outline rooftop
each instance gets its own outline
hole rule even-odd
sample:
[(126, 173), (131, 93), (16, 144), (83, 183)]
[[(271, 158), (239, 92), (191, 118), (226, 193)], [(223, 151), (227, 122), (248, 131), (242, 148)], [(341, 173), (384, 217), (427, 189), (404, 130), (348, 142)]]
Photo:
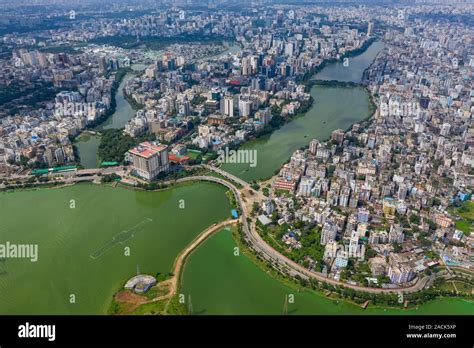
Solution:
[(128, 151), (131, 153), (138, 156), (145, 158), (149, 158), (156, 154), (158, 154), (167, 148), (167, 146), (156, 143), (148, 142), (142, 142), (144, 143), (140, 143), (138, 146)]

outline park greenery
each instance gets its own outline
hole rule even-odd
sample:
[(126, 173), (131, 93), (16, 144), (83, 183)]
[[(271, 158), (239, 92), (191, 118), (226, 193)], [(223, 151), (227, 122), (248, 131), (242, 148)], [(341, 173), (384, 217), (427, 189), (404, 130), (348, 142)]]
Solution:
[(51, 82), (40, 81), (36, 81), (31, 84), (26, 84), (22, 82), (13, 81), (7, 88), (0, 90), (0, 105), (11, 115), (16, 113), (20, 110), (18, 104), (35, 107), (38, 104), (53, 100), (55, 96), (61, 89), (54, 87)]
[(474, 201), (466, 201), (456, 207), (451, 208), (450, 211), (455, 217), (455, 228), (461, 231), (468, 236), (474, 229)]
[[(281, 225), (274, 225), (264, 226), (259, 222), (257, 222), (257, 226), (263, 239), (274, 248), (296, 262), (308, 268), (313, 261), (315, 270), (321, 271), (325, 265), (323, 260), (324, 252), (324, 246), (320, 245), (321, 229), (312, 223), (307, 223), (300, 221), (296, 221), (292, 227), (288, 223), (284, 223)], [(282, 240), (283, 236), (290, 232), (295, 233), (295, 237), (301, 244), (301, 248), (289, 248), (283, 244)], [(275, 214), (272, 214), (272, 220), (274, 221), (279, 217)]]
[(151, 36), (146, 36), (138, 37), (129, 35), (125, 36), (106, 36), (97, 38), (90, 41), (90, 43), (99, 44), (106, 44), (128, 49), (134, 49), (143, 46), (149, 49), (155, 50), (159, 50), (176, 43), (220, 43), (226, 39), (226, 38), (219, 35), (185, 34), (182, 34), (171, 37)]
[(124, 161), (126, 152), (143, 141), (147, 141), (154, 140), (155, 136), (152, 134), (146, 134), (140, 137), (133, 138), (123, 133), (122, 129), (106, 129), (108, 130), (103, 130), (99, 147), (98, 152), (99, 157), (104, 161), (109, 162), (118, 162), (120, 163)]
[(109, 183), (117, 181), (121, 179), (119, 175), (112, 173), (114, 174), (106, 175), (101, 176), (101, 183)]

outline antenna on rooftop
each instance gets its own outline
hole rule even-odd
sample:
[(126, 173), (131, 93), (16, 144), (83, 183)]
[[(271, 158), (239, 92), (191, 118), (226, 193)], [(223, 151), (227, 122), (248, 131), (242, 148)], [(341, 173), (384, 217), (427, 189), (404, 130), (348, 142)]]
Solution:
[(138, 263), (136, 267), (137, 275), (141, 274), (140, 273), (139, 267)]

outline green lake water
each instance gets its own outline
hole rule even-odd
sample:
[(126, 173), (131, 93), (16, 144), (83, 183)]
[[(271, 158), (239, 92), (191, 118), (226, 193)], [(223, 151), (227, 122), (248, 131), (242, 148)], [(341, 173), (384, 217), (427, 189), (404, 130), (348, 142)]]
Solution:
[(97, 127), (98, 132), (103, 129), (115, 129), (124, 128), (127, 122), (135, 116), (136, 112), (131, 106), (125, 98), (124, 92), (123, 90), (128, 80), (135, 76), (135, 72), (143, 70), (146, 68), (146, 65), (140, 64), (134, 64), (130, 67), (135, 71), (127, 74), (125, 76), (122, 80), (117, 90), (116, 95), (116, 109), (113, 115), (107, 119), (104, 123)]
[(270, 177), (289, 159), (294, 151), (301, 147), (308, 145), (309, 141), (314, 138), (322, 140), (328, 138), (333, 130), (340, 128), (345, 129), (357, 122), (370, 116), (368, 107), (369, 101), (367, 92), (361, 87), (354, 88), (315, 86), (311, 89), (311, 94), (315, 100), (314, 105), (306, 114), (298, 117), (280, 128), (268, 136), (264, 136), (256, 140), (245, 143), (240, 149), (255, 150), (257, 155), (257, 164), (252, 168), (249, 163), (240, 163), (236, 164), (224, 163), (221, 168), (247, 181)]
[(81, 165), (85, 168), (97, 168), (99, 164), (99, 160), (97, 152), (100, 144), (100, 140), (99, 136), (87, 134), (80, 134), (75, 140), (75, 145), (77, 149), (79, 157), (81, 161)]
[[(94, 130), (98, 131), (106, 129), (115, 129), (124, 128), (125, 124), (134, 117), (136, 111), (131, 106), (125, 98), (123, 90), (127, 81), (136, 75), (132, 72), (125, 75), (120, 84), (115, 95), (116, 107), (114, 114), (98, 127)], [(81, 165), (87, 168), (94, 168), (98, 167), (99, 158), (97, 154), (100, 143), (100, 139), (99, 136), (86, 134), (81, 134), (75, 141), (75, 145), (79, 154)], [(146, 65), (140, 64), (134, 64), (131, 66), (134, 71), (139, 71), (144, 69)]]
[[(191, 255), (185, 269), (182, 286), (186, 296), (191, 295), (194, 313), (199, 314), (282, 314), (285, 295), (294, 294), (296, 303), (288, 305), (288, 314), (474, 314), (474, 302), (456, 298), (439, 299), (422, 305), (417, 309), (404, 310), (370, 307), (365, 310), (353, 304), (343, 301), (337, 302), (308, 291), (299, 292), (271, 277), (245, 256), (234, 257), (233, 252), (235, 244), (230, 232), (221, 232), (208, 240)], [(323, 140), (328, 138), (333, 130), (339, 128), (346, 129), (354, 123), (369, 117), (369, 96), (366, 90), (360, 87), (333, 87), (316, 85), (310, 90), (314, 100), (312, 108), (305, 114), (286, 124), (272, 134), (244, 144), (241, 149), (257, 150), (257, 166), (251, 168), (249, 164), (223, 164), (222, 168), (247, 181), (270, 177), (285, 163), (296, 149), (307, 145), (312, 138)], [(345, 67), (342, 62), (329, 65), (312, 78), (323, 80), (334, 80), (360, 82), (363, 73), (383, 47), (383, 43), (375, 42), (361, 55), (349, 58), (349, 66)]]
[(376, 315), (385, 314), (474, 314), (474, 302), (452, 298), (439, 299), (422, 305), (417, 309), (404, 310), (400, 309), (384, 309), (370, 306), (365, 310), (358, 306), (344, 301), (337, 302), (310, 291), (300, 291), (277, 280), (256, 265), (246, 255), (234, 256), (234, 250), (236, 244), (229, 229), (216, 233), (189, 256), (183, 277), (181, 291), (188, 299), (190, 294), (194, 314), (219, 314), (228, 315), (232, 314), (277, 315), (283, 313), (285, 296), (294, 295), (294, 303), (288, 303), (288, 314), (331, 314), (335, 315), (368, 314)]
[[(369, 107), (369, 95), (363, 87), (334, 87), (315, 85), (310, 92), (314, 100), (313, 106), (303, 115), (299, 116), (271, 134), (246, 143), (240, 149), (255, 150), (257, 155), (257, 166), (251, 167), (249, 163), (240, 163), (236, 164), (224, 163), (221, 168), (247, 181), (267, 178), (273, 175), (290, 157), (293, 152), (299, 148), (308, 145), (309, 141), (314, 138), (321, 140), (326, 140), (335, 129), (347, 129), (353, 124), (370, 116)], [(327, 66), (320, 72), (313, 77), (314, 79), (359, 82), (365, 69), (369, 66), (385, 45), (381, 42), (374, 42), (365, 52), (358, 56), (349, 58), (349, 66), (345, 67), (342, 62), (331, 64)]]
[[(36, 263), (25, 259), (12, 259), (0, 260), (0, 314), (105, 314), (113, 295), (137, 270), (154, 275), (170, 271), (175, 257), (202, 231), (213, 223), (229, 218), (230, 207), (223, 187), (209, 183), (197, 183), (175, 187), (161, 192), (146, 192), (88, 184), (82, 184), (59, 189), (49, 189), (0, 193), (0, 243), (37, 244), (39, 249), (39, 259)], [(473, 314), (474, 303), (452, 298), (433, 301), (423, 305), (417, 310), (395, 310), (372, 308), (365, 310), (343, 301), (339, 303), (307, 291), (298, 291), (274, 279), (244, 255), (234, 256), (235, 243), (230, 232), (223, 231), (211, 237), (190, 255), (183, 274), (182, 292), (191, 296), (195, 314), (282, 314), (285, 295), (293, 294), (296, 302), (288, 306), (288, 314)], [(249, 170), (232, 168), (246, 180), (270, 176), (291, 154), (295, 148), (306, 145), (312, 137), (324, 139), (336, 128), (346, 128), (353, 123), (368, 116), (366, 91), (360, 88), (342, 88), (315, 86), (312, 90), (316, 99), (314, 107), (305, 115), (289, 123), (270, 136), (245, 145), (259, 149), (258, 166)], [(85, 166), (95, 167), (97, 159), (92, 140), (86, 136), (77, 142), (87, 147), (80, 154)], [(185, 209), (178, 209), (181, 198), (185, 203)], [(130, 256), (124, 256), (125, 247), (130, 247)], [(70, 295), (75, 295), (75, 303), (70, 303)], [(112, 120), (105, 127), (119, 124)], [(84, 153), (92, 153), (86, 161)]]
[(354, 57), (348, 57), (347, 63), (345, 66), (343, 61), (338, 61), (325, 67), (322, 71), (315, 75), (313, 78), (320, 80), (336, 80), (346, 82), (352, 82), (356, 83), (360, 82), (362, 76), (365, 69), (370, 66), (376, 56), (384, 47), (384, 43), (380, 41), (376, 41), (361, 54)]
[[(105, 314), (114, 293), (121, 288), (127, 279), (135, 275), (137, 271), (154, 275), (169, 272), (176, 257), (196, 236), (210, 225), (228, 218), (230, 214), (230, 207), (223, 187), (210, 183), (198, 183), (191, 185), (184, 185), (160, 192), (146, 192), (88, 184), (81, 184), (59, 189), (48, 189), (0, 193), (0, 243), (38, 244), (38, 262), (32, 262), (28, 259), (8, 259), (0, 261), (0, 314)], [(179, 209), (179, 202), (183, 198), (186, 209)], [(75, 304), (69, 303), (71, 294), (75, 295)], [(130, 256), (125, 256), (125, 247), (130, 247)], [(71, 200), (75, 200), (75, 208), (70, 208)]]

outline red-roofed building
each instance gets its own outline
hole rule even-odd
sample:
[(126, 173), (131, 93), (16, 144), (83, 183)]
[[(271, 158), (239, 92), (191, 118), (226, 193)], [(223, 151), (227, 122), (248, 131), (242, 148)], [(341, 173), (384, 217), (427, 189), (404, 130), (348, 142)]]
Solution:
[(185, 156), (178, 156), (170, 153), (168, 157), (170, 162), (176, 164), (185, 164), (190, 158), (191, 157)]

